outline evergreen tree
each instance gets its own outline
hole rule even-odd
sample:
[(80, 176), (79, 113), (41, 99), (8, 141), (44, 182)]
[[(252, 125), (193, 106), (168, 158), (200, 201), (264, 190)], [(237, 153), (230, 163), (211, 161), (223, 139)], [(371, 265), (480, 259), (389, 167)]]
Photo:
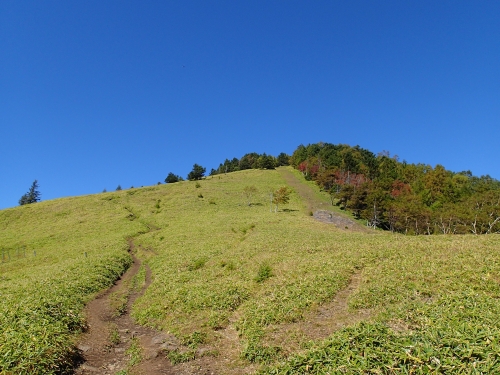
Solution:
[(178, 182), (182, 180), (180, 177), (180, 176), (173, 174), (175, 173), (170, 172), (166, 178), (165, 181), (165, 183), (174, 183)]
[(283, 152), (281, 153), (280, 153), (276, 159), (276, 162), (277, 166), (288, 166), (290, 163), (290, 156)]
[(40, 199), (41, 194), (38, 189), (38, 183), (36, 179), (32, 184), (28, 192), (21, 197), (18, 204), (22, 205), (34, 203), (38, 202)]
[(194, 164), (193, 167), (192, 171), (188, 174), (187, 179), (192, 181), (195, 180), (201, 180), (205, 173), (207, 169), (197, 164)]

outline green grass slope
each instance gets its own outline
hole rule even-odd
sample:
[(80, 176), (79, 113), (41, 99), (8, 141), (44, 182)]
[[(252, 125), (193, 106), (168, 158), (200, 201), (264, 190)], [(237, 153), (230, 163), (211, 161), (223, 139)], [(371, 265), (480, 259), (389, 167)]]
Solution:
[[(83, 328), (81, 308), (97, 291), (111, 284), (130, 263), (126, 239), (134, 236), (138, 255), (151, 267), (153, 282), (134, 307), (133, 316), (139, 323), (175, 334), (192, 352), (168, 353), (173, 361), (183, 361), (197, 356), (196, 348), (202, 346), (214, 348), (208, 355), (224, 356), (228, 374), (250, 363), (258, 364), (262, 373), (290, 374), (315, 373), (499, 373), (500, 305), (500, 260), (498, 236), (455, 236), (409, 237), (378, 232), (352, 232), (314, 221), (308, 214), (308, 207), (296, 193), (278, 213), (270, 212), (269, 192), (285, 184), (282, 171), (250, 170), (215, 176), (199, 182), (185, 182), (46, 202), (0, 211), (0, 247), (9, 251), (10, 258), (0, 264), (0, 329), (0, 369), (6, 373), (60, 373), (69, 367), (75, 335)], [(314, 341), (294, 328), (314, 316), (321, 306), (327, 306), (355, 275), (361, 281), (348, 298), (349, 310), (354, 316), (358, 310), (370, 311), (364, 323), (348, 324), (322, 341)], [(249, 206), (243, 194), (244, 187), (253, 185), (258, 189)], [(232, 327), (237, 330), (236, 338), (229, 341), (227, 333)], [(280, 338), (293, 331), (284, 342)]]

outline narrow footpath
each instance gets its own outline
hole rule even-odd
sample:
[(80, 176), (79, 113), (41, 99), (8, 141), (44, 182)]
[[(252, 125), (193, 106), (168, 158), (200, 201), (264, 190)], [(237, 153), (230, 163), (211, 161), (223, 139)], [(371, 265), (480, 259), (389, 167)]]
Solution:
[(317, 191), (300, 179), (286, 167), (281, 167), (277, 169), (287, 184), (294, 189), (297, 194), (302, 198), (306, 205), (307, 212), (311, 212), (313, 213), (312, 217), (318, 221), (335, 225), (337, 228), (351, 230), (355, 231), (370, 232), (370, 230), (349, 218), (347, 214), (339, 213), (328, 208), (332, 207), (330, 203), (320, 198)]
[(130, 239), (130, 251), (134, 261), (133, 264), (116, 284), (88, 304), (85, 311), (88, 324), (88, 330), (83, 336), (77, 347), (82, 352), (83, 362), (75, 371), (76, 375), (91, 374), (100, 374), (105, 375), (126, 374), (132, 372), (136, 374), (176, 374), (169, 361), (162, 352), (166, 348), (176, 342), (175, 337), (138, 325), (133, 320), (130, 315), (131, 308), (135, 300), (142, 295), (151, 282), (151, 272), (148, 266), (144, 264), (145, 272), (145, 279), (142, 286), (137, 287), (137, 276), (141, 268), (141, 262), (133, 255), (134, 245)]

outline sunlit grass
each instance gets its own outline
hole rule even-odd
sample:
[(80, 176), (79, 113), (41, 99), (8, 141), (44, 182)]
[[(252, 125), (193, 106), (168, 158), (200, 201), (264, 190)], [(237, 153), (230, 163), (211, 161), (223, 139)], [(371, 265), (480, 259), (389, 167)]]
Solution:
[[(110, 284), (130, 262), (126, 238), (135, 237), (137, 255), (150, 266), (153, 282), (133, 307), (133, 317), (142, 324), (171, 332), (189, 347), (187, 352), (170, 352), (173, 361), (180, 362), (194, 358), (193, 343), (201, 337), (204, 344), (224, 351), (222, 331), (232, 324), (238, 331), (240, 365), (251, 362), (272, 365), (263, 371), (278, 373), (353, 373), (367, 371), (389, 373), (391, 368), (428, 368), (440, 364), (465, 368), (475, 362), (476, 368), (492, 369), (498, 358), (500, 327), (494, 317), (500, 309), (500, 261), (498, 236), (427, 236), (412, 237), (380, 232), (349, 232), (314, 220), (297, 194), (292, 194), (290, 203), (274, 214), (269, 193), (286, 184), (278, 171), (251, 170), (210, 177), (198, 183), (188, 181), (172, 184), (40, 203), (0, 212), (0, 246), (13, 252), (20, 246), (26, 246), (26, 255), (1, 264), (2, 328), (13, 318), (25, 330), (8, 330), (3, 333), (1, 351), (11, 347), (18, 351), (15, 361), (1, 363), (3, 370), (30, 363), (33, 369), (38, 348), (31, 337), (43, 337), (43, 328), (58, 333), (47, 337), (46, 348), (61, 337), (60, 354), (71, 342), (71, 335), (82, 328), (80, 311), (84, 303), (98, 290)], [(350, 310), (371, 309), (370, 321), (338, 331), (326, 342), (307, 343), (298, 335), (296, 347), (310, 349), (289, 358), (288, 350), (269, 344), (269, 329), (299, 322), (346, 287), (353, 273), (361, 273), (362, 285), (349, 298)], [(16, 315), (19, 306), (51, 306), (55, 303), (71, 306), (76, 317), (70, 321), (76, 328), (58, 325), (68, 308), (49, 319), (52, 310), (43, 308), (35, 318), (28, 311)], [(457, 337), (457, 345), (481, 356), (481, 360), (465, 360), (466, 350), (452, 348)], [(248, 185), (257, 187), (250, 205), (243, 191)], [(50, 373), (61, 359), (55, 357), (42, 366)], [(143, 268), (138, 286), (142, 285), (145, 276)], [(333, 351), (343, 353), (332, 360)]]

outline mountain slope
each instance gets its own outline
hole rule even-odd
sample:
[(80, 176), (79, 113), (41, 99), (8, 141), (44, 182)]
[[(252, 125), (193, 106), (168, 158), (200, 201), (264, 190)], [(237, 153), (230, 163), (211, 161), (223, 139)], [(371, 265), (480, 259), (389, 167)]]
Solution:
[[(131, 314), (139, 323), (173, 334), (180, 344), (166, 349), (165, 353), (175, 365), (177, 373), (250, 373), (258, 370), (279, 373), (304, 373), (310, 368), (317, 373), (335, 372), (342, 366), (352, 372), (411, 366), (437, 366), (434, 357), (442, 363), (453, 360), (465, 369), (470, 362), (465, 356), (436, 345), (434, 327), (451, 340), (462, 331), (460, 348), (478, 344), (479, 338), (469, 333), (487, 325), (487, 343), (481, 347), (475, 368), (491, 370), (497, 361), (496, 346), (500, 337), (500, 325), (490, 318), (500, 307), (500, 261), (498, 236), (442, 236), (414, 237), (378, 232), (353, 232), (314, 220), (308, 213), (310, 207), (294, 192), (289, 204), (275, 213), (270, 210), (269, 193), (286, 183), (283, 170), (248, 170), (210, 177), (198, 182), (191, 181), (39, 203), (0, 212), (0, 245), (10, 251), (11, 259), (1, 263), (2, 281), (0, 313), (2, 331), (1, 370), (22, 373), (60, 373), (65, 361), (70, 362), (72, 341), (83, 326), (78, 313), (96, 291), (112, 283), (130, 262), (126, 239), (134, 236), (137, 256), (151, 268), (151, 285), (135, 303)], [(364, 354), (349, 346), (351, 336), (368, 348), (376, 340), (401, 355), (390, 360), (378, 354), (369, 361), (359, 360)], [(434, 353), (418, 362), (405, 360), (407, 342), (427, 343)], [(343, 343), (352, 350), (341, 365), (333, 363), (328, 350)], [(249, 205), (243, 193), (245, 186), (255, 186), (257, 190)], [(58, 355), (37, 357), (38, 352), (56, 347)], [(26, 246), (26, 255), (15, 255), (19, 246)], [(308, 367), (315, 358), (321, 358), (316, 367)], [(276, 367), (261, 368), (266, 364)]]

